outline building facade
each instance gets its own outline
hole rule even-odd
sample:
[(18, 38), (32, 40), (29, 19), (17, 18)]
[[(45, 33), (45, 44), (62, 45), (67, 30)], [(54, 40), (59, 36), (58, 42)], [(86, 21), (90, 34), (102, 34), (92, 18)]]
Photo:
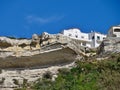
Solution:
[(94, 32), (88, 33), (84, 33), (79, 30), (80, 29), (75, 28), (73, 29), (64, 30), (60, 33), (71, 38), (80, 40), (81, 42), (81, 46), (92, 48), (94, 48), (98, 47), (103, 40), (106, 36), (106, 35)]
[(120, 24), (119, 26), (115, 26), (111, 27), (109, 31), (108, 30), (108, 35), (106, 36), (111, 37), (120, 37)]
[(95, 46), (95, 48), (99, 46), (101, 43), (106, 37), (106, 35), (96, 32), (92, 32), (90, 33), (89, 34), (89, 38), (91, 41), (91, 47), (94, 48)]

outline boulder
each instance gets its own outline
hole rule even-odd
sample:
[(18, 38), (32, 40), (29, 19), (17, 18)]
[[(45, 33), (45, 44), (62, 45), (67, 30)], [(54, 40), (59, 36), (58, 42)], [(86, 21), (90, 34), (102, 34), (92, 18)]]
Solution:
[(40, 49), (40, 38), (37, 34), (33, 34), (32, 37), (32, 43), (31, 41), (30, 45), (33, 50), (32, 46), (33, 47), (36, 49)]

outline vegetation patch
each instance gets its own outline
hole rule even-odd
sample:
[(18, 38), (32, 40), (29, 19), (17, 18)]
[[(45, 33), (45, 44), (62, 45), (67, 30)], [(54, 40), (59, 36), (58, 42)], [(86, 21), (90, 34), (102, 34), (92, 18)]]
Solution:
[(13, 83), (16, 85), (19, 85), (19, 81), (17, 79), (13, 79)]
[(47, 71), (47, 72), (43, 74), (43, 78), (46, 79), (52, 79), (52, 73), (49, 71)]
[(94, 60), (90, 62), (82, 61), (77, 61), (76, 63), (76, 67), (74, 67), (71, 69), (60, 69), (59, 72), (58, 76), (55, 81), (51, 81), (51, 80), (46, 78), (40, 79), (33, 85), (32, 89), (35, 90), (119, 90), (120, 86), (119, 84), (120, 82), (120, 78), (119, 80), (120, 74), (120, 58), (115, 56), (115, 57), (112, 58), (108, 60), (96, 61)]

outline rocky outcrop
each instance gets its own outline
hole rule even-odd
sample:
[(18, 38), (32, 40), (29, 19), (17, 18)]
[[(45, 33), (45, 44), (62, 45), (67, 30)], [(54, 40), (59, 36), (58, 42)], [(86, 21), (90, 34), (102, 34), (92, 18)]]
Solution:
[(33, 50), (40, 49), (40, 39), (38, 35), (37, 34), (33, 34), (32, 39), (19, 39), (4, 37), (0, 37), (0, 50), (3, 51), (9, 51), (16, 52), (28, 50)]
[(111, 53), (119, 53), (120, 51), (120, 37), (107, 37), (101, 44), (98, 49), (98, 54), (101, 55), (99, 54), (104, 55)]
[[(55, 49), (44, 51), (46, 52), (40, 51), (42, 52), (38, 51), (37, 51), (29, 53), (31, 55), (29, 56), (25, 56), (19, 57), (11, 56), (4, 58), (0, 58), (0, 68), (5, 68), (3, 69), (10, 68), (34, 68), (38, 67), (38, 68), (51, 66), (56, 65), (64, 64), (67, 63), (74, 62), (76, 57), (77, 57), (77, 54), (72, 49), (68, 48), (57, 48), (59, 49)], [(22, 54), (24, 54), (23, 52)]]
[(57, 77), (58, 69), (65, 68), (70, 68), (74, 66), (74, 63), (69, 63), (71, 64), (64, 65), (60, 66), (62, 65), (54, 66), (52, 66), (48, 68), (44, 68), (32, 69), (25, 69), (21, 70), (17, 69), (19, 70), (15, 69), (5, 69), (1, 70), (0, 75), (0, 90), (2, 89), (3, 90), (7, 90), (5, 89), (9, 90), (13, 90), (13, 89), (22, 87), (24, 85), (29, 85), (34, 83), (37, 79), (42, 78), (43, 74), (47, 72), (51, 72), (52, 76), (52, 80), (53, 80)]
[(23, 39), (17, 40), (19, 39), (12, 39), (5, 37), (0, 37), (0, 50), (3, 51), (9, 51), (16, 52), (26, 50), (30, 48), (29, 45), (30, 47), (31, 40)]
[[(0, 52), (1, 50), (0, 55), (1, 53), (0, 57), (17, 56), (15, 57), (28, 56), (32, 55), (27, 53), (42, 51), (43, 51), (46, 46), (48, 47), (50, 46), (51, 48), (51, 45), (59, 43), (60, 45), (61, 43), (61, 47), (68, 47), (72, 49), (79, 54), (81, 53), (85, 53), (86, 47), (83, 47), (79, 44), (81, 44), (81, 41), (79, 40), (70, 38), (61, 34), (49, 34), (45, 32), (41, 35), (33, 34), (31, 39), (15, 39), (4, 37), (0, 37)], [(40, 53), (34, 53), (36, 54), (31, 54), (33, 55), (38, 54)], [(57, 47), (56, 48), (57, 50)]]
[(6, 45), (6, 47), (14, 46), (23, 44), (23, 43), (27, 45), (29, 45), (31, 42), (31, 40), (25, 39), (13, 39), (5, 37), (0, 37), (0, 48), (3, 48), (1, 47), (5, 48), (4, 45), (5, 43)]
[(5, 37), (0, 37), (0, 66), (1, 70), (0, 77), (0, 89), (10, 88), (7, 90), (9, 90), (12, 88), (21, 87), (24, 82), (31, 83), (38, 79), (39, 78), (47, 71), (49, 71), (53, 73), (53, 78), (54, 76), (55, 78), (58, 71), (56, 71), (60, 68), (68, 67), (70, 65), (66, 66), (65, 64), (68, 64), (73, 62), (77, 59), (78, 60), (82, 59), (84, 57), (81, 55), (85, 54), (86, 47), (84, 47), (80, 46), (81, 42), (80, 40), (70, 38), (61, 34), (49, 34), (45, 32), (41, 35), (33, 34), (31, 39), (12, 39)]
[(31, 49), (33, 47), (36, 49), (40, 49), (40, 38), (37, 34), (33, 34), (32, 36), (32, 40), (30, 44)]
[[(79, 40), (70, 38), (61, 34), (52, 34), (52, 35), (47, 33), (43, 33), (42, 38), (41, 46), (45, 46), (53, 43), (57, 43), (66, 44), (65, 47), (68, 47), (72, 49), (78, 53), (78, 54), (83, 53), (85, 53), (86, 47), (81, 46), (81, 41)], [(64, 46), (63, 45), (63, 47), (64, 47)]]

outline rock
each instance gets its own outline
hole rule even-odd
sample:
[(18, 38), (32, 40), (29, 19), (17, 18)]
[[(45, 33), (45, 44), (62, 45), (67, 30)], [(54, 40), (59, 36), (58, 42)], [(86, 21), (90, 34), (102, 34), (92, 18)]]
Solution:
[[(81, 44), (80, 46), (81, 42), (80, 40), (70, 38), (61, 34), (52, 34), (52, 35), (47, 33), (46, 35), (46, 33), (42, 35), (42, 39), (41, 46), (44, 46), (49, 45), (54, 43), (58, 43), (58, 42), (62, 44), (67, 44), (67, 48), (68, 47), (72, 49), (78, 53), (85, 53), (85, 47), (82, 47)], [(64, 46), (63, 45), (63, 47), (64, 47)]]
[[(84, 57), (82, 56), (86, 55), (85, 50), (89, 51), (89, 49), (81, 46), (81, 41), (79, 40), (70, 38), (61, 34), (49, 34), (45, 32), (40, 36), (36, 34), (34, 34), (32, 35), (32, 39), (12, 39), (5, 37), (0, 37), (0, 51), (1, 49), (0, 56), (1, 68), (5, 68), (7, 69), (3, 69), (1, 74), (0, 75), (0, 80), (1, 78), (5, 78), (5, 79), (1, 87), (2, 88), (11, 88), (20, 87), (24, 81), (24, 80), (28, 83), (32, 83), (38, 79), (43, 77), (41, 76), (47, 71), (51, 72), (53, 77), (51, 79), (54, 81), (57, 76), (58, 70), (58, 69), (63, 68), (70, 68), (74, 66), (75, 65), (74, 62), (76, 60), (84, 60)], [(72, 64), (64, 65), (62, 64), (70, 63), (73, 62)], [(39, 68), (41, 67), (48, 67), (46, 68)], [(8, 69), (6, 68), (14, 68), (12, 69)], [(17, 85), (18, 82), (21, 85)], [(21, 70), (17, 69), (20, 68)], [(4, 61), (6, 62), (1, 62)]]
[[(26, 83), (31, 84), (33, 83), (40, 78), (42, 78), (43, 74), (47, 72), (48, 71), (52, 73), (53, 74), (52, 78), (53, 82), (57, 76), (58, 70), (58, 69), (65, 68), (70, 68), (75, 64), (71, 63), (66, 65), (60, 66), (53, 66), (46, 68), (31, 69), (25, 69), (21, 70), (13, 69), (9, 70), (11, 69), (5, 69), (5, 70), (3, 69), (1, 74), (0, 75), (0, 81), (3, 80), (2, 78), (4, 78), (4, 81), (3, 81), (1, 86), (0, 84), (0, 90), (3, 90), (1, 89), (5, 90), (6, 88), (10, 88), (7, 90), (11, 90), (15, 88), (19, 88), (22, 87), (23, 82), (26, 81)], [(20, 83), (19, 84), (19, 85), (16, 84)], [(15, 81), (16, 79), (16, 83)]]
[[(47, 32), (43, 32), (45, 33), (41, 33), (43, 34), (40, 36), (36, 34), (34, 34), (32, 35), (32, 39), (19, 39), (11, 38), (13, 39), (6, 37), (0, 37), (0, 50), (4, 52), (0, 55), (3, 55), (4, 58), (5, 57), (10, 56), (10, 55), (13, 56), (19, 57), (21, 56), (25, 56), (23, 55), (27, 56), (31, 55), (30, 53), (29, 55), (27, 54), (31, 51), (38, 50), (44, 51), (46, 49), (42, 50), (44, 49), (41, 50), (41, 48), (45, 47), (43, 46), (47, 46), (47, 48), (54, 49), (53, 48), (53, 45), (52, 48), (51, 47), (50, 45), (53, 44), (58, 43), (62, 45), (60, 47), (63, 48), (68, 47), (72, 49), (79, 54), (81, 54), (79, 53), (85, 54), (85, 52), (86, 48), (81, 46), (80, 43), (81, 45), (81, 41), (79, 40), (70, 38), (61, 34), (48, 34)], [(6, 52), (11, 52), (12, 54), (12, 55), (10, 54), (8, 55)], [(54, 48), (55, 49), (59, 48), (56, 46)], [(39, 54), (38, 52), (37, 54)], [(4, 55), (2, 54), (6, 54)], [(26, 52), (26, 55), (25, 54)]]
[(113, 53), (119, 53), (120, 51), (120, 37), (107, 37), (101, 44), (98, 49), (98, 52), (96, 52), (100, 55), (105, 55)]
[(39, 43), (40, 42), (40, 38), (39, 37), (37, 34), (33, 34), (32, 37), (32, 42), (36, 42)]
[[(32, 50), (35, 49), (33, 50), (37, 49), (40, 49), (40, 39), (38, 35), (37, 34), (33, 34), (32, 37), (32, 41), (30, 45)], [(34, 48), (33, 49), (33, 47), (34, 47)]]

